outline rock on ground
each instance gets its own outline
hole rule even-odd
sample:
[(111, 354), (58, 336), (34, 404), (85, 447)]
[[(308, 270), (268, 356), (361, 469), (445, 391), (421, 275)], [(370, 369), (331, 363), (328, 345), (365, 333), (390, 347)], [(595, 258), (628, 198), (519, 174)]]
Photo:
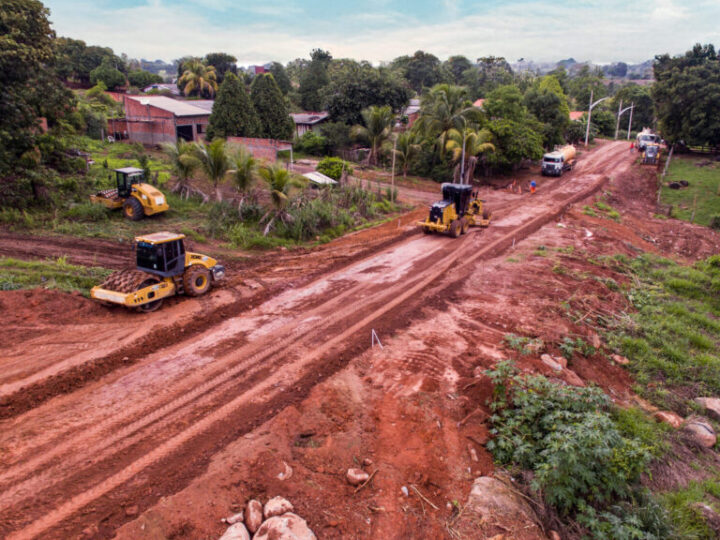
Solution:
[(245, 512), (241, 511), (227, 518), (224, 518), (223, 521), (229, 525), (232, 525), (236, 523), (243, 522), (244, 520), (244, 513)]
[(245, 523), (250, 533), (255, 533), (263, 522), (263, 508), (261, 503), (254, 499), (250, 499), (247, 503), (245, 511)]
[(346, 476), (348, 482), (353, 486), (357, 486), (368, 480), (369, 476), (366, 472), (360, 469), (352, 468), (348, 470)]
[(250, 535), (247, 530), (243, 523), (235, 523), (228, 528), (219, 540), (250, 540)]
[(702, 397), (700, 398), (696, 398), (694, 401), (704, 408), (707, 415), (715, 420), (720, 421), (720, 398), (710, 397)]
[(653, 416), (657, 421), (666, 423), (676, 429), (682, 426), (683, 418), (677, 414), (673, 412), (669, 411), (656, 411)]
[(541, 357), (541, 361), (546, 365), (556, 371), (562, 371), (563, 367), (555, 358), (548, 354), (542, 354)]
[(266, 503), (264, 509), (264, 514), (266, 520), (272, 517), (281, 515), (293, 511), (294, 509), (293, 505), (286, 499), (278, 496), (271, 499)]
[(613, 354), (612, 356), (611, 354), (611, 359), (616, 363), (620, 365), (626, 365), (630, 363), (629, 359), (623, 356), (617, 354)]
[[(487, 537), (502, 531), (507, 537), (516, 540), (533, 540), (547, 538), (538, 524), (538, 518), (525, 499), (504, 482), (494, 477), (478, 477), (474, 482), (461, 519), (462, 531), (477, 537)], [(478, 523), (483, 524), (478, 531)]]
[(717, 438), (713, 428), (709, 423), (709, 422), (701, 418), (691, 418), (685, 425), (684, 429), (692, 438), (697, 444), (706, 448), (711, 448), (717, 442)]
[(273, 516), (265, 521), (255, 535), (253, 540), (316, 540), (316, 536), (308, 526), (305, 520), (292, 513), (286, 513), (280, 516)]

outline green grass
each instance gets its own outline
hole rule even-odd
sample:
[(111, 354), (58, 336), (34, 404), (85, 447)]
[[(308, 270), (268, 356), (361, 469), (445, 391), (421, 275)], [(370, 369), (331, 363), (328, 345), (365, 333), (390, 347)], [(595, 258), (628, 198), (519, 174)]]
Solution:
[(720, 256), (714, 256), (691, 267), (687, 267), (656, 256), (644, 255), (624, 264), (623, 271), (631, 275), (634, 285), (627, 293), (627, 298), (638, 311), (618, 318), (608, 336), (610, 345), (630, 359), (630, 368), (634, 373), (638, 389), (643, 395), (659, 406), (673, 409), (684, 415), (691, 410), (691, 399), (699, 396), (720, 394), (720, 297)]
[(11, 290), (41, 287), (48, 289), (56, 289), (68, 292), (78, 291), (85, 296), (89, 296), (89, 290), (104, 280), (112, 271), (101, 267), (87, 267), (68, 264), (64, 256), (56, 260), (36, 261), (26, 261), (3, 257), (0, 260), (0, 290)]
[(665, 179), (665, 183), (674, 181), (687, 180), (690, 184), (686, 188), (675, 190), (663, 185), (661, 193), (661, 203), (673, 206), (673, 215), (681, 220), (690, 221), (695, 203), (695, 211), (694, 222), (702, 225), (709, 226), (714, 215), (720, 216), (720, 198), (718, 191), (720, 184), (720, 163), (716, 162), (703, 167), (698, 167), (694, 164), (703, 161), (708, 161), (707, 157), (674, 156)]
[(711, 530), (698, 507), (698, 503), (705, 504), (718, 511), (720, 507), (716, 502), (720, 497), (720, 477), (703, 481), (691, 481), (686, 488), (661, 494), (660, 499), (666, 509), (675, 529), (676, 538), (707, 540), (717, 538)]

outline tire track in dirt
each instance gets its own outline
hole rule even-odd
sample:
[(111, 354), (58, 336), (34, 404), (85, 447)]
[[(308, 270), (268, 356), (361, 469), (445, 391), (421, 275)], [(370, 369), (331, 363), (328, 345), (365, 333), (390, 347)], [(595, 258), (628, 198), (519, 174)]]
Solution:
[[(365, 303), (378, 304), (378, 308), (372, 310), (363, 318), (353, 323), (317, 348), (306, 354), (292, 360), (291, 365), (301, 372), (300, 368), (307, 367), (332, 348), (351, 338), (355, 334), (410, 299), (447, 274), (450, 269), (467, 268), (479, 258), (497, 255), (509, 246), (514, 239), (526, 236), (562, 213), (567, 206), (586, 197), (601, 187), (605, 179), (593, 177), (589, 188), (582, 189), (565, 200), (565, 204), (552, 206), (519, 227), (511, 227), (492, 242), (468, 255), (466, 252), (478, 242), (474, 235), (453, 244), (441, 259), (442, 263), (430, 265), (430, 270), (418, 274), (417, 279), (377, 291), (364, 299)], [(278, 393), (272, 391), (273, 385), (282, 382), (282, 374), (274, 374), (247, 391), (237, 395), (231, 400), (213, 411), (191, 427), (179, 433), (104, 481), (77, 495), (66, 503), (18, 533), (27, 536), (38, 534), (69, 516), (90, 502), (114, 489), (145, 468), (170, 454), (179, 447), (254, 398), (264, 397), (268, 400), (277, 397)], [(336, 315), (349, 316), (358, 309), (351, 304)], [(356, 286), (335, 302), (341, 302), (353, 292), (358, 293), (364, 287)], [(306, 335), (302, 342), (310, 342), (323, 337), (322, 332), (317, 335)], [(260, 357), (252, 357), (251, 362), (267, 357), (267, 347)], [(165, 405), (170, 409), (178, 409), (179, 401)], [(296, 332), (302, 330), (302, 320), (295, 327)], [(459, 266), (454, 264), (463, 256)]]

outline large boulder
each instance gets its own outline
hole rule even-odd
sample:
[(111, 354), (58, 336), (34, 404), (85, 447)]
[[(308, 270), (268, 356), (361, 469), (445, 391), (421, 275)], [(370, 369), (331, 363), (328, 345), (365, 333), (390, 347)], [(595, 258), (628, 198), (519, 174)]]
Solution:
[(235, 523), (228, 528), (219, 540), (250, 540), (251, 537), (243, 523)]
[(254, 499), (250, 499), (247, 503), (245, 510), (245, 523), (250, 533), (255, 533), (263, 522), (263, 507), (261, 503)]
[(693, 400), (702, 407), (707, 415), (711, 418), (720, 421), (720, 398), (712, 397), (700, 397)]
[(656, 420), (667, 424), (671, 426), (676, 429), (680, 428), (683, 422), (683, 418), (677, 414), (671, 411), (656, 411), (653, 416)]
[(264, 516), (266, 520), (272, 517), (282, 515), (289, 512), (292, 512), (294, 509), (293, 505), (286, 499), (282, 497), (276, 496), (268, 501), (265, 505), (264, 510)]
[(717, 438), (713, 428), (707, 420), (696, 417), (688, 420), (683, 428), (690, 436), (694, 442), (703, 447), (710, 448), (716, 444)]
[(305, 520), (292, 513), (287, 513), (280, 516), (274, 516), (264, 522), (255, 535), (253, 540), (316, 540), (316, 536), (308, 526)]
[[(474, 482), (462, 515), (460, 524), (462, 531), (472, 537), (481, 538), (490, 537), (494, 534), (504, 534), (507, 539), (511, 538), (515, 540), (534, 540), (547, 538), (540, 527), (538, 518), (526, 500), (516, 491), (503, 481), (493, 477), (478, 477)], [(483, 524), (478, 531), (478, 523)]]

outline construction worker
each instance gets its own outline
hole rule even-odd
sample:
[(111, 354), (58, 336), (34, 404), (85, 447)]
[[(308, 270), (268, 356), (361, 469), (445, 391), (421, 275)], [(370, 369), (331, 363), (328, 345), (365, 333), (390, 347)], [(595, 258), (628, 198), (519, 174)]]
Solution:
[(634, 147), (634, 142), (631, 142), (630, 147), (630, 151), (632, 154)]
[(536, 183), (533, 179), (530, 183), (530, 193), (533, 194), (535, 193), (536, 189)]

